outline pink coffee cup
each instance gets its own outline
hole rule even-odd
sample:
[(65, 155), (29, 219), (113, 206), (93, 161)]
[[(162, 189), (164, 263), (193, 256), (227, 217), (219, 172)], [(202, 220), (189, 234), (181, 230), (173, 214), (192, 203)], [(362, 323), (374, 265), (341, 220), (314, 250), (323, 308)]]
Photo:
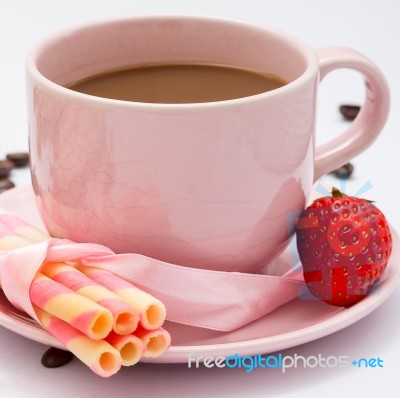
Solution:
[[(27, 63), (28, 101), (32, 181), (41, 215), (52, 235), (77, 241), (102, 243), (117, 252), (135, 252), (176, 264), (206, 269), (252, 272), (267, 264), (282, 251), (293, 231), (294, 215), (303, 209), (314, 181), (322, 175), (342, 165), (361, 152), (375, 140), (386, 120), (389, 107), (389, 94), (386, 82), (378, 68), (364, 56), (348, 48), (327, 48), (315, 51), (297, 39), (273, 29), (224, 19), (182, 16), (161, 16), (123, 19), (81, 26), (56, 34), (39, 45), (31, 52)], [(64, 85), (98, 73), (139, 64), (181, 62), (216, 63), (268, 72), (284, 78), (289, 84), (269, 92), (227, 101), (187, 104), (152, 104), (121, 101), (91, 96), (66, 89)], [(329, 72), (339, 68), (349, 68), (360, 72), (365, 81), (366, 95), (362, 110), (348, 129), (335, 139), (320, 147), (315, 147), (316, 100), (319, 82)]]

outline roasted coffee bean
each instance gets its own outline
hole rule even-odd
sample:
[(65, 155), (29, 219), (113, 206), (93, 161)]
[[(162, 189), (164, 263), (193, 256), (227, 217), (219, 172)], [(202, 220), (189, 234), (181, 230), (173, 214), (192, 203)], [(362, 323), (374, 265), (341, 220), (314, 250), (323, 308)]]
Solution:
[(16, 153), (11, 153), (7, 154), (7, 160), (8, 160), (14, 163), (15, 167), (23, 167), (29, 164), (29, 153), (25, 152), (14, 152)]
[(345, 119), (351, 121), (355, 119), (361, 108), (359, 107), (361, 106), (344, 104), (339, 107), (340, 112)]
[(48, 368), (55, 368), (63, 366), (70, 362), (73, 358), (73, 354), (71, 352), (52, 347), (47, 350), (43, 355), (41, 361), (42, 365)]
[(333, 174), (337, 177), (343, 179), (348, 179), (351, 175), (353, 173), (354, 167), (351, 163), (346, 163), (346, 164), (331, 172), (331, 174)]
[(0, 182), (0, 193), (2, 193), (6, 191), (15, 187), (15, 184), (11, 181), (8, 179), (1, 179)]
[(7, 178), (9, 175), (11, 170), (15, 167), (13, 163), (8, 160), (0, 160), (0, 179)]

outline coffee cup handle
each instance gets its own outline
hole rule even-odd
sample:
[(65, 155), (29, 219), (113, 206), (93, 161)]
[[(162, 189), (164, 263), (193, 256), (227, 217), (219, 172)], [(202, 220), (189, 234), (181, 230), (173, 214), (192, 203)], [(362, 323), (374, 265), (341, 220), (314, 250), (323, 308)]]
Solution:
[(349, 48), (337, 47), (321, 48), (316, 51), (319, 58), (320, 66), (320, 81), (330, 72), (342, 68), (352, 69), (358, 72), (363, 76), (366, 90), (365, 100), (358, 115), (352, 123), (344, 132), (334, 139), (316, 148), (315, 161), (314, 180), (329, 172), (341, 166), (363, 151), (372, 144), (379, 134), (387, 119), (389, 110), (390, 98), (389, 89), (385, 78), (376, 65), (367, 58), (358, 52)]

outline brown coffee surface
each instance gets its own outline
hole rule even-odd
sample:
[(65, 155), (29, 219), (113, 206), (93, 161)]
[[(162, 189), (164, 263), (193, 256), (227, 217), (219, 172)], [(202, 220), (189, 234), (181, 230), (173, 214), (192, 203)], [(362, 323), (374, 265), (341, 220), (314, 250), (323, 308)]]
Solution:
[(128, 69), (113, 71), (93, 76), (66, 86), (72, 90), (95, 96), (128, 101), (151, 103), (163, 103), (167, 104), (213, 102), (245, 97), (269, 91), (280, 87), (286, 84), (281, 78), (267, 74), (245, 69), (211, 64), (159, 64), (155, 65), (139, 66)]

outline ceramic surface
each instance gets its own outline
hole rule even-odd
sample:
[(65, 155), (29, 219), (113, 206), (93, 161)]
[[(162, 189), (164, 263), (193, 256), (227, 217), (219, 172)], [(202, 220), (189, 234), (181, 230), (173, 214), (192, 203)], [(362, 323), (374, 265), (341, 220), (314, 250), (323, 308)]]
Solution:
[[(362, 55), (347, 49), (325, 49), (317, 53), (298, 40), (275, 30), (222, 19), (173, 16), (124, 19), (82, 26), (57, 34), (41, 43), (30, 55), (27, 66), (29, 127), (33, 185), (42, 217), (52, 235), (76, 241), (102, 243), (116, 252), (135, 252), (175, 264), (207, 269), (249, 272), (257, 270), (277, 256), (286, 246), (294, 227), (292, 214), (303, 209), (315, 178), (341, 165), (362, 151), (377, 136), (387, 116), (389, 95), (385, 81), (378, 69)], [(266, 93), (233, 100), (199, 104), (147, 104), (99, 98), (67, 90), (63, 85), (106, 70), (140, 64), (171, 62), (209, 62), (266, 71), (280, 76), (290, 83), (283, 87)], [(366, 80), (367, 98), (360, 116), (351, 128), (339, 138), (321, 148), (314, 149), (317, 88), (320, 77), (339, 67), (348, 67), (360, 71)]]

